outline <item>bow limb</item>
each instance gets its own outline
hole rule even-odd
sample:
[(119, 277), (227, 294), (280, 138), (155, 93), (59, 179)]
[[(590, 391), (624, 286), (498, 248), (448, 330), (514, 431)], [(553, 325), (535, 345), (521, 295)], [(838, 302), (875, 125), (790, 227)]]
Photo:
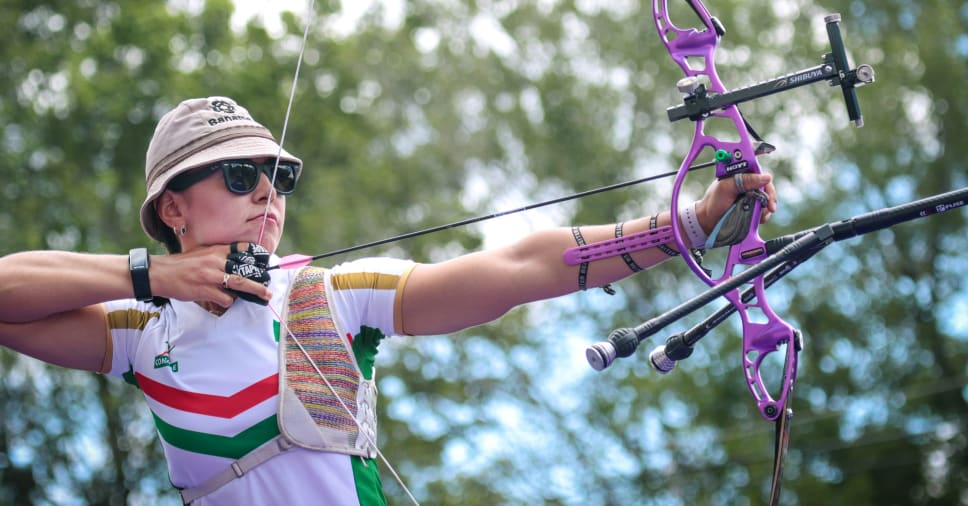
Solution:
[[(863, 123), (853, 88), (874, 82), (874, 71), (868, 64), (849, 69), (839, 31), (840, 15), (834, 14), (825, 17), (832, 53), (824, 55), (821, 65), (733, 91), (727, 91), (715, 71), (715, 50), (725, 31), (717, 19), (711, 16), (701, 0), (685, 0), (702, 23), (700, 28), (681, 29), (669, 19), (668, 0), (653, 0), (653, 15), (657, 30), (670, 55), (687, 75), (677, 85), (686, 96), (684, 104), (667, 110), (670, 121), (688, 118), (696, 123), (692, 147), (679, 169), (672, 192), (671, 227), (674, 238), (681, 252), (712, 246), (729, 245), (722, 273), (718, 278), (704, 270), (697, 259), (687, 254), (680, 255), (691, 269), (711, 288), (661, 315), (633, 328), (620, 328), (613, 331), (606, 342), (595, 343), (586, 349), (586, 358), (595, 370), (604, 370), (617, 358), (630, 356), (641, 341), (720, 296), (726, 297), (730, 304), (688, 331), (671, 337), (649, 355), (651, 366), (660, 373), (667, 373), (680, 361), (690, 356), (694, 344), (733, 312), (740, 313), (742, 319), (744, 376), (762, 417), (776, 422), (776, 439), (770, 505), (778, 504), (783, 461), (789, 436), (790, 404), (796, 376), (798, 352), (801, 348), (801, 334), (776, 315), (766, 300), (765, 288), (817, 251), (809, 249), (830, 239), (832, 232), (828, 230), (818, 243), (789, 243), (786, 247), (772, 240), (772, 248), (759, 237), (758, 230), (765, 200), (755, 195), (737, 200), (730, 211), (741, 210), (727, 220), (728, 213), (721, 218), (709, 239), (701, 239), (705, 231), (695, 232), (696, 220), (689, 218), (690, 238), (684, 233), (679, 213), (680, 192), (688, 169), (704, 150), (714, 150), (717, 179), (733, 177), (741, 194), (750, 191), (738, 181), (738, 175), (760, 173), (756, 155), (772, 152), (772, 147), (761, 140), (743, 118), (736, 104), (815, 82), (826, 81), (843, 88), (850, 118), (858, 127)], [(767, 356), (778, 351), (782, 345), (786, 350), (779, 396), (774, 398), (764, 384), (760, 371)], [(737, 141), (727, 141), (705, 132), (706, 122), (712, 118), (730, 125), (736, 130)], [(720, 237), (715, 236), (723, 223), (725, 229), (733, 229)], [(801, 258), (789, 259), (792, 254), (803, 254)]]
[[(782, 465), (789, 435), (790, 402), (795, 381), (800, 340), (799, 332), (777, 315), (767, 301), (763, 274), (754, 277), (751, 283), (755, 296), (744, 300), (738, 287), (723, 294), (741, 316), (743, 343), (742, 355), (744, 378), (761, 414), (765, 419), (776, 421), (776, 439), (770, 505), (778, 504), (781, 485)], [(759, 152), (753, 142), (753, 133), (734, 103), (690, 117), (695, 123), (692, 147), (682, 163), (675, 181), (671, 201), (671, 214), (674, 237), (680, 251), (685, 252), (698, 245), (688, 244), (680, 226), (679, 211), (680, 191), (687, 175), (687, 169), (703, 151), (710, 149), (715, 153), (716, 177), (720, 179), (745, 173), (761, 173), (756, 156)], [(687, 76), (678, 83), (679, 90), (687, 94), (687, 99), (704, 99), (710, 94), (723, 94), (728, 92), (716, 72), (715, 51), (725, 31), (720, 22), (710, 14), (701, 0), (686, 0), (702, 23), (702, 28), (681, 29), (669, 19), (668, 0), (653, 0), (654, 20), (661, 39), (672, 57)], [(730, 245), (721, 276), (714, 278), (705, 271), (693, 255), (685, 254), (680, 255), (695, 274), (711, 287), (728, 282), (740, 265), (756, 265), (767, 258), (767, 249), (758, 232), (762, 212), (763, 200), (755, 199), (750, 217), (751, 222), (745, 237), (737, 243)], [(774, 398), (760, 374), (765, 358), (780, 349), (783, 344), (786, 351), (779, 394)], [(706, 122), (711, 119), (730, 122), (738, 137), (737, 141), (727, 141), (705, 132)]]
[[(739, 289), (731, 290), (724, 295), (736, 308), (742, 319), (743, 341), (743, 368), (747, 386), (762, 416), (768, 420), (776, 420), (784, 411), (793, 388), (797, 363), (797, 347), (794, 328), (776, 315), (766, 299), (763, 277), (759, 276), (751, 282), (756, 296), (745, 303), (741, 298)], [(682, 163), (675, 181), (671, 200), (674, 237), (681, 252), (697, 247), (683, 234), (679, 216), (681, 190), (690, 167), (704, 151), (711, 150), (716, 154), (716, 177), (720, 179), (745, 173), (760, 173), (761, 169), (756, 158), (758, 147), (737, 105), (733, 104), (693, 118), (695, 125), (692, 147)], [(716, 71), (715, 52), (725, 31), (719, 21), (711, 15), (701, 0), (687, 0), (703, 25), (699, 28), (681, 28), (673, 23), (669, 16), (668, 0), (653, 0), (654, 21), (659, 34), (670, 55), (687, 76), (679, 82), (679, 90), (690, 95), (723, 94), (727, 91)], [(748, 232), (742, 240), (730, 246), (721, 276), (715, 277), (705, 271), (693, 255), (681, 255), (691, 270), (709, 286), (715, 286), (731, 278), (740, 266), (757, 264), (767, 257), (765, 245), (758, 232), (763, 203), (755, 200)], [(776, 398), (764, 383), (760, 371), (767, 356), (779, 350), (785, 343), (786, 353), (783, 379)], [(707, 122), (712, 119), (732, 125), (739, 140), (725, 140), (706, 132)]]

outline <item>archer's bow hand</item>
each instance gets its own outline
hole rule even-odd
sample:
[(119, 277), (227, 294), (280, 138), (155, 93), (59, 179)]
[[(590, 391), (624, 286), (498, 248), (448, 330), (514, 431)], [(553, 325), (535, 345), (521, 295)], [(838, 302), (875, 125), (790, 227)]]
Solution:
[(741, 185), (736, 182), (736, 176), (721, 179), (716, 181), (709, 186), (702, 199), (696, 203), (696, 212), (698, 221), (706, 234), (712, 233), (716, 226), (727, 212), (738, 202), (740, 196), (753, 190), (759, 189), (765, 197), (760, 223), (765, 223), (777, 209), (777, 198), (771, 175), (764, 173), (746, 173), (740, 175)]

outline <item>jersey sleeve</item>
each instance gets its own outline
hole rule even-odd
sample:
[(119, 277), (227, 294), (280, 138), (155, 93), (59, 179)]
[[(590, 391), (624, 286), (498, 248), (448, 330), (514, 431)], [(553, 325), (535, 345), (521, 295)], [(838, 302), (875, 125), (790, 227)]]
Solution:
[(335, 307), (335, 312), (343, 328), (353, 333), (359, 332), (364, 326), (378, 330), (385, 335), (399, 335), (402, 331), (402, 321), (400, 311), (401, 299), (406, 280), (415, 265), (414, 261), (386, 258), (367, 258), (340, 264), (329, 270), (327, 285), (328, 295)]
[(146, 327), (151, 324), (157, 324), (160, 318), (162, 309), (151, 303), (143, 303), (130, 299), (107, 302), (103, 304), (105, 312), (111, 346), (111, 369), (105, 374), (114, 377), (122, 377), (131, 370), (134, 362), (134, 356)]

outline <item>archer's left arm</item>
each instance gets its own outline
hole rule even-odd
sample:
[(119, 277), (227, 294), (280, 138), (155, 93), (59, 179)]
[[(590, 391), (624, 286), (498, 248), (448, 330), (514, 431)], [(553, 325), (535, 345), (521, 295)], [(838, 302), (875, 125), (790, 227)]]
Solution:
[[(579, 290), (579, 266), (565, 264), (562, 253), (577, 244), (571, 228), (558, 228), (536, 232), (511, 245), (493, 250), (476, 252), (437, 264), (420, 264), (414, 268), (403, 290), (401, 305), (403, 328), (396, 330), (413, 336), (448, 333), (492, 321), (518, 305), (568, 294)], [(698, 220), (708, 234), (739, 194), (731, 178), (713, 183), (697, 206)], [(628, 264), (619, 256), (592, 262), (587, 269), (586, 288), (600, 287), (627, 277), (633, 273)], [(615, 238), (615, 224), (579, 227), (582, 236), (588, 244)], [(632, 253), (632, 258), (639, 267), (647, 269), (671, 257), (657, 248), (649, 248)], [(765, 186), (770, 197), (764, 219), (775, 210), (775, 193), (768, 174), (745, 174), (748, 185)], [(623, 229), (624, 236), (650, 229), (650, 216), (625, 222)], [(670, 211), (659, 213), (656, 226), (660, 227), (671, 224)], [(677, 249), (673, 241), (667, 246)]]

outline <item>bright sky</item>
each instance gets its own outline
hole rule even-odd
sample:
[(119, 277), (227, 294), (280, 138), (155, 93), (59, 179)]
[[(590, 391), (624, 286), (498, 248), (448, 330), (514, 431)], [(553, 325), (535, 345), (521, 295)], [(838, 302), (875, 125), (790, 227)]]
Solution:
[[(313, 1), (309, 0), (277, 0), (273, 1), (259, 0), (235, 0), (236, 12), (232, 20), (233, 27), (239, 28), (243, 26), (246, 21), (254, 17), (261, 17), (271, 35), (281, 35), (281, 24), (279, 20), (279, 13), (286, 11), (291, 11), (299, 14), (302, 19)], [(375, 0), (341, 0), (341, 14), (337, 19), (335, 29), (343, 33), (350, 33), (358, 20), (374, 4)], [(392, 16), (395, 13), (402, 13), (403, 7), (403, 0), (383, 0), (385, 12)]]
[(301, 0), (277, 0), (273, 1), (257, 0), (235, 0), (236, 11), (232, 19), (232, 26), (239, 29), (250, 19), (254, 17), (260, 17), (272, 35), (279, 35), (281, 31), (281, 24), (278, 19), (281, 12), (290, 11), (304, 15), (307, 10), (309, 2)]

